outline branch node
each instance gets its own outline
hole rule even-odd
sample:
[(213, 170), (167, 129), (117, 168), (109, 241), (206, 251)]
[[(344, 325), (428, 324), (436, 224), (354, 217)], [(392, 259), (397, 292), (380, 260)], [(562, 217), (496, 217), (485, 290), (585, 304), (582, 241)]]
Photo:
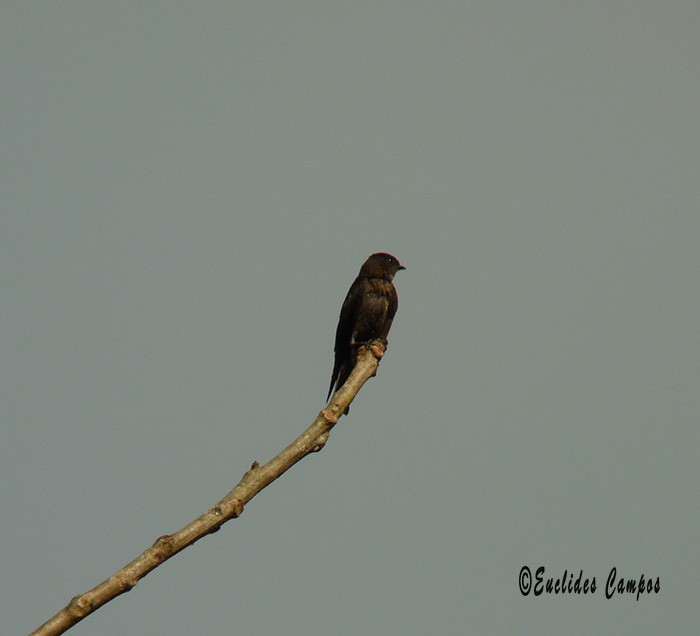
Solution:
[(318, 436), (316, 444), (312, 448), (310, 452), (318, 452), (323, 449), (329, 437), (329, 432), (325, 432)]
[(72, 598), (67, 607), (68, 613), (79, 619), (83, 618), (91, 612), (93, 608), (93, 603), (88, 599), (88, 595), (84, 594)]
[(242, 486), (247, 484), (253, 480), (256, 473), (260, 470), (258, 461), (253, 461), (249, 470), (245, 472), (238, 486)]
[(332, 426), (338, 422), (338, 416), (329, 408), (324, 408), (321, 412), (321, 414), (327, 423)]
[(174, 540), (172, 535), (163, 535), (155, 541), (153, 546), (156, 556), (160, 561), (164, 561), (172, 555), (174, 551)]

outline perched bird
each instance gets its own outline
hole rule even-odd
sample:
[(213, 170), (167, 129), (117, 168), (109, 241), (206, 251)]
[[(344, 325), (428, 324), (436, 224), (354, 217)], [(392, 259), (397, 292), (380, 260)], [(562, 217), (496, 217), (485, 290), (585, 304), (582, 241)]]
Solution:
[(357, 346), (378, 338), (386, 338), (397, 310), (398, 302), (397, 293), (392, 281), (397, 271), (405, 269), (394, 256), (386, 253), (375, 253), (370, 256), (362, 266), (357, 277), (350, 287), (341, 309), (335, 340), (335, 358), (328, 397), (345, 383), (352, 371), (356, 360)]

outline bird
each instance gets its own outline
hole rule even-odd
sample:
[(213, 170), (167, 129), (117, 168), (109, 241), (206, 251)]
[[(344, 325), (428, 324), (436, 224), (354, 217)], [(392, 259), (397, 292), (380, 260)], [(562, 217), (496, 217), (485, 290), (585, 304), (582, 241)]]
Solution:
[[(336, 332), (334, 354), (334, 363), (327, 401), (335, 389), (341, 388), (352, 372), (356, 360), (357, 348), (362, 344), (377, 339), (386, 339), (398, 307), (398, 296), (392, 281), (396, 273), (400, 270), (406, 269), (397, 258), (387, 253), (374, 253), (365, 261), (350, 288), (342, 305)], [(347, 407), (345, 414), (350, 411)]]

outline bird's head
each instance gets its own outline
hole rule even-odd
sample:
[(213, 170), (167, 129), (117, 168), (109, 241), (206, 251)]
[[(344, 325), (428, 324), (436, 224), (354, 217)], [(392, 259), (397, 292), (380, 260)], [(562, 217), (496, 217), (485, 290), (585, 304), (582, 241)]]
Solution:
[(391, 281), (397, 272), (406, 268), (400, 264), (397, 258), (387, 253), (373, 253), (365, 262), (360, 271), (360, 275), (371, 277), (385, 278)]

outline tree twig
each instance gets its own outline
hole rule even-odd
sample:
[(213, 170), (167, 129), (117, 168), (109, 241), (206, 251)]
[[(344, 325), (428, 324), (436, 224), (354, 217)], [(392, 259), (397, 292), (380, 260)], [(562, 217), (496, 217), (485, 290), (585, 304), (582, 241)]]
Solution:
[(232, 491), (210, 509), (175, 533), (161, 536), (139, 556), (92, 589), (72, 599), (64, 608), (33, 632), (31, 636), (52, 636), (63, 633), (87, 616), (116, 597), (132, 589), (141, 579), (168, 559), (205, 536), (215, 532), (226, 522), (241, 516), (245, 505), (257, 494), (309, 453), (320, 451), (326, 443), (331, 430), (365, 382), (376, 373), (378, 364), (386, 349), (386, 340), (377, 340), (359, 348), (356, 365), (346, 383), (334, 394), (326, 408), (322, 410), (308, 429), (276, 456), (262, 466), (255, 462)]

